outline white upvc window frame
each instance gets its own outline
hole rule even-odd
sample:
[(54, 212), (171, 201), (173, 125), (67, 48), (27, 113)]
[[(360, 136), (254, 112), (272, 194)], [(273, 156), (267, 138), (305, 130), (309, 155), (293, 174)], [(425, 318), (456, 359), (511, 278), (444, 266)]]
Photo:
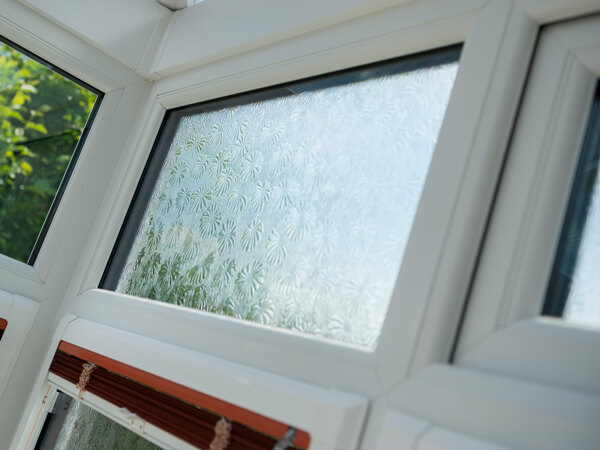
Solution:
[(40, 289), (48, 278), (61, 243), (70, 225), (70, 220), (77, 210), (77, 204), (81, 189), (88, 179), (101, 145), (105, 144), (105, 131), (114, 125), (112, 119), (125, 88), (142, 81), (140, 77), (125, 68), (100, 51), (74, 39), (65, 31), (32, 14), (25, 7), (9, 1), (2, 5), (3, 9), (0, 15), (0, 35), (1, 35), (75, 77), (104, 93), (104, 97), (76, 165), (74, 172), (70, 178), (34, 264), (30, 265), (0, 254), (0, 269), (1, 289), (36, 298), (40, 296)]
[(440, 426), (511, 448), (530, 449), (596, 448), (600, 438), (596, 420), (600, 411), (600, 363), (595, 356), (600, 346), (600, 331), (541, 315), (543, 303), (590, 109), (600, 73), (600, 19), (597, 15), (545, 26), (540, 22), (540, 34), (495, 199), (465, 307), (465, 314), (451, 364), (430, 364), (392, 391), (385, 400), (375, 402), (370, 417), (379, 416), (382, 425), (366, 434), (366, 442), (375, 442), (388, 436), (404, 439), (418, 449), (484, 448), (479, 444), (443, 442), (430, 447), (430, 438), (437, 434)]
[[(49, 340), (58, 324), (57, 315), (62, 305), (66, 287), (75, 268), (95, 217), (96, 205), (103, 200), (107, 174), (118, 161), (133, 119), (141, 101), (146, 98), (149, 83), (129, 69), (70, 33), (34, 13), (28, 8), (13, 0), (2, 1), (0, 13), (0, 35), (104, 93), (104, 97), (35, 262), (32, 266), (0, 254), (0, 295), (4, 304), (2, 308), (9, 324), (0, 345), (2, 361), (2, 400), (0, 404), (0, 434), (6, 442), (14, 433), (24, 410), (28, 416), (35, 404), (43, 398), (39, 390), (39, 372), (50, 347)], [(20, 436), (26, 431), (20, 427), (16, 432)], [(4, 311), (7, 303), (10, 308)]]
[[(311, 34), (157, 81), (143, 110), (131, 149), (125, 153), (111, 183), (114, 188), (98, 214), (98, 224), (89, 241), (101, 243), (86, 255), (88, 269), (83, 277), (75, 277), (66, 305), (69, 313), (191, 349), (324, 386), (334, 386), (371, 397), (376, 396), (403, 380), (414, 368), (435, 361), (447, 361), (460, 313), (462, 299), (477, 252), (477, 238), (482, 232), (511, 126), (511, 117), (517, 105), (529, 55), (535, 39), (535, 25), (510, 2), (494, 1), (482, 8), (480, 2), (458, 2), (445, 8), (434, 8), (439, 2), (426, 1), (392, 9), (323, 31), (317, 43)], [(465, 40), (458, 73), (400, 272), (377, 349), (373, 351), (244, 322), (96, 289), (130, 202), (141, 173), (166, 109), (367, 63), (454, 44)], [(428, 338), (413, 353), (422, 335)], [(454, 264), (458, 255), (465, 264)]]
[[(414, 370), (433, 361), (446, 363), (459, 319), (463, 295), (469, 279), (486, 217), (525, 74), (527, 61), (535, 38), (534, 23), (511, 2), (495, 0), (486, 5), (479, 0), (463, 0), (449, 4), (435, 0), (426, 0), (373, 13), (354, 20), (171, 76), (155, 82), (128, 135), (127, 145), (113, 171), (100, 170), (110, 182), (78, 265), (73, 274), (57, 318), (69, 314), (206, 355), (210, 355), (325, 388), (334, 387), (372, 400), (403, 381)], [(464, 42), (459, 69), (397, 282), (377, 349), (373, 352), (363, 349), (170, 305), (97, 289), (99, 282), (160, 125), (166, 109), (337, 70)], [(33, 411), (45, 384), (45, 375), (39, 378), (28, 411)], [(235, 385), (235, 376), (222, 376), (221, 383)], [(455, 265), (456, 251), (465, 264)]]
[(542, 317), (541, 313), (559, 238), (592, 102), (600, 74), (600, 15), (551, 26), (542, 32), (502, 179), (470, 299), (455, 358), (456, 364), (543, 381), (555, 385), (600, 394), (600, 361), (593, 357), (600, 345), (600, 331), (588, 328), (558, 318)]
[[(426, 417), (443, 425), (485, 437), (485, 427), (473, 419), (472, 426), (432, 412), (437, 402), (422, 389), (456, 376), (459, 380), (448, 392), (469, 393), (478, 377), (471, 369), (489, 366), (465, 363), (461, 337), (455, 363), (466, 367), (455, 369), (448, 365), (486, 224), (540, 24), (598, 11), (596, 1), (576, 0), (568, 4), (555, 0), (459, 0), (455, 1), (423, 0), (415, 2), (376, 1), (372, 9), (362, 4), (363, 12), (324, 28), (314, 27), (308, 33), (272, 34), (248, 51), (244, 48), (223, 49), (202, 58), (206, 64), (180, 72), (166, 67), (163, 78), (151, 84), (117, 64), (107, 63), (108, 75), (102, 74), (105, 55), (78, 41), (71, 36), (52, 37), (52, 33), (67, 33), (41, 20), (38, 36), (21, 36), (29, 17), (22, 6), (11, 6), (12, 22), (0, 31), (7, 37), (37, 53), (107, 93), (104, 103), (114, 97), (113, 109), (97, 127), (95, 144), (86, 143), (88, 158), (72, 180), (57, 214), (55, 249), (42, 256), (32, 275), (20, 274), (23, 268), (10, 264), (0, 274), (0, 288), (38, 300), (45, 332), (58, 328), (57, 336), (63, 336), (57, 321), (71, 315), (202, 355), (210, 355), (322, 388), (333, 387), (362, 396), (373, 403), (362, 447), (375, 448), (383, 417), (390, 407)], [(345, 345), (97, 289), (101, 277), (166, 109), (355, 66), (454, 44), (464, 41), (459, 70), (379, 343), (375, 352)], [(20, 365), (14, 373), (33, 366), (40, 369), (16, 437), (26, 435), (48, 385), (47, 372), (57, 340), (38, 352), (46, 356), (43, 364)], [(430, 425), (427, 419), (425, 428), (414, 427), (406, 434), (415, 446)], [(421, 401), (406, 390), (424, 379), (431, 380), (421, 383)], [(70, 43), (66, 54), (81, 55), (88, 50), (92, 56), (67, 57), (59, 51), (61, 43)], [(235, 383), (234, 377), (223, 376), (224, 386)], [(481, 384), (494, 387), (494, 380), (485, 380)], [(347, 13), (340, 5), (339, 17)]]
[[(415, 369), (434, 361), (446, 363), (457, 327), (463, 296), (470, 276), (492, 196), (527, 67), (527, 61), (535, 39), (535, 25), (512, 2), (494, 1), (483, 7), (480, 2), (459, 2), (441, 9), (439, 2), (426, 1), (390, 10), (322, 31), (318, 42), (311, 34), (156, 82), (134, 128), (131, 147), (121, 158), (89, 242), (95, 246), (85, 251), (82, 266), (89, 269), (75, 274), (62, 311), (203, 353), (210, 354), (322, 386), (332, 386), (374, 398), (402, 381)], [(415, 221), (378, 347), (374, 352), (212, 315), (96, 289), (166, 109), (340, 69), (454, 44), (465, 40), (459, 70)], [(462, 265), (454, 264), (457, 257), (463, 261)]]

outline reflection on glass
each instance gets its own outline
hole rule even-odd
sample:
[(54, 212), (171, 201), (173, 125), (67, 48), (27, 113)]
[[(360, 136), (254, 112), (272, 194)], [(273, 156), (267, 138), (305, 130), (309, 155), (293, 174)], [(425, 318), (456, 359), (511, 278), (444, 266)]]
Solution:
[(226, 107), (218, 107), (182, 115), (117, 286), (117, 291), (363, 346), (375, 347), (382, 325), (457, 70), (457, 51), (449, 61), (399, 71), (394, 64), (292, 85), (283, 97), (280, 90), (269, 98)]
[(572, 282), (571, 288), (563, 316), (569, 321), (592, 326), (600, 327), (600, 184), (596, 181), (593, 191), (592, 203), (590, 207), (588, 220), (582, 236), (576, 269)]
[(72, 399), (53, 450), (75, 450), (88, 449), (92, 450), (111, 449), (160, 450), (161, 448), (104, 416), (75, 399)]
[(548, 290), (544, 313), (562, 317), (567, 321), (589, 326), (600, 327), (600, 184), (598, 178), (598, 171), (600, 163), (600, 85), (593, 104), (568, 207), (554, 267)]
[(32, 252), (55, 197), (96, 99), (97, 95), (11, 47), (0, 42), (0, 253), (24, 262), (34, 259)]

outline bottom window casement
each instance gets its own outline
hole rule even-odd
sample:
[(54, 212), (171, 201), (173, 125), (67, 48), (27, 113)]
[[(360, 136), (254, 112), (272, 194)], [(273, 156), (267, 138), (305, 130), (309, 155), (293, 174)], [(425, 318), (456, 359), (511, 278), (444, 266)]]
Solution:
[[(57, 448), (75, 448), (69, 443), (87, 439), (101, 439), (102, 447), (123, 441), (134, 442), (142, 449), (157, 447), (133, 434), (130, 429), (141, 435), (147, 434), (152, 440), (152, 433), (146, 433), (146, 425), (157, 428), (194, 447), (216, 450), (231, 449), (273, 449), (280, 441), (301, 449), (309, 448), (310, 434), (274, 420), (236, 406), (96, 353), (63, 341), (59, 346), (50, 367), (49, 381), (60, 388), (65, 385), (81, 399), (89, 397), (101, 399), (99, 403), (112, 405), (117, 417), (129, 427), (129, 431), (76, 400), (70, 402), (69, 411), (59, 425)], [(73, 431), (74, 424), (78, 424), (77, 430)]]
[(35, 448), (41, 450), (49, 449), (60, 450), (66, 450), (84, 448), (134, 448), (138, 450), (158, 450), (162, 448), (150, 442), (144, 438), (105, 416), (76, 399), (59, 391), (52, 410), (48, 415)]

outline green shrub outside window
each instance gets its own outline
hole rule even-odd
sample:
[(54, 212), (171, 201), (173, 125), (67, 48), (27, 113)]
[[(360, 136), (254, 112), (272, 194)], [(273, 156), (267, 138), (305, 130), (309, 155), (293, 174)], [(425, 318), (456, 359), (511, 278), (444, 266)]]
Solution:
[(62, 180), (68, 177), (77, 154), (78, 144), (84, 135), (87, 123), (101, 94), (80, 82), (75, 82), (40, 60), (27, 54), (14, 46), (0, 42), (0, 253), (23, 262), (33, 263), (49, 221), (55, 209), (65, 184)]

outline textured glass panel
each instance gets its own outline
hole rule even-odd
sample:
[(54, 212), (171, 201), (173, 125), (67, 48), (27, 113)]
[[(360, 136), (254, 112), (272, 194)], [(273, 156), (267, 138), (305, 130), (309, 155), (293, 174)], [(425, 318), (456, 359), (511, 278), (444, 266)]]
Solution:
[(98, 95), (16, 49), (0, 42), (0, 252), (20, 261), (33, 263), (41, 242), (36, 242), (44, 233), (61, 193), (61, 181), (69, 172), (68, 168)]
[(600, 164), (600, 85), (599, 85), (590, 115), (567, 211), (554, 267), (548, 290), (544, 313), (562, 317), (567, 321), (600, 328), (600, 184), (598, 180), (598, 171)]
[(346, 74), (288, 87), (284, 96), (183, 116), (180, 120), (120, 278), (117, 291), (373, 348), (377, 341), (406, 244), (457, 69), (456, 61), (393, 74), (383, 75), (365, 70), (345, 85)]
[(71, 399), (70, 406), (55, 444), (54, 450), (75, 450), (88, 449), (92, 450), (109, 449), (161, 450), (161, 448), (104, 416), (76, 399)]

